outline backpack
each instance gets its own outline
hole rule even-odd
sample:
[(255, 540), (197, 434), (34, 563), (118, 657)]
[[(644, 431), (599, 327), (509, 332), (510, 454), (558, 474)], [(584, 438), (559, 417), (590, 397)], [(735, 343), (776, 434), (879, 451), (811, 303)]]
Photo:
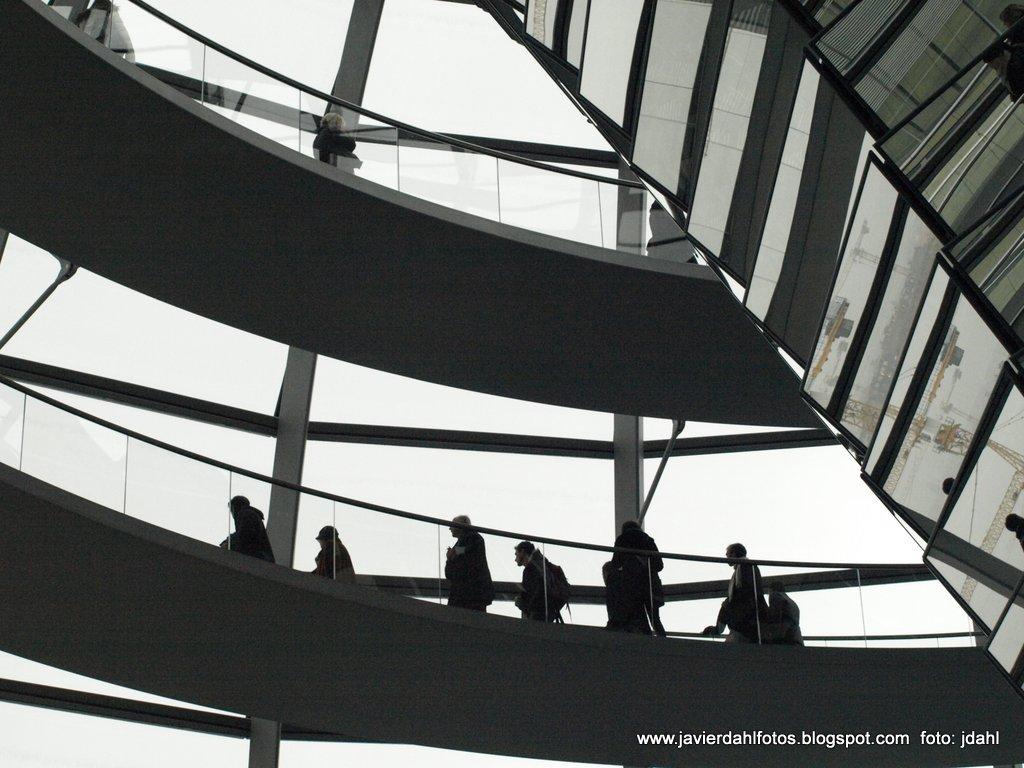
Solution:
[(571, 588), (562, 568), (548, 561), (547, 564), (548, 575), (547, 590), (549, 610), (560, 611), (563, 607), (567, 607)]

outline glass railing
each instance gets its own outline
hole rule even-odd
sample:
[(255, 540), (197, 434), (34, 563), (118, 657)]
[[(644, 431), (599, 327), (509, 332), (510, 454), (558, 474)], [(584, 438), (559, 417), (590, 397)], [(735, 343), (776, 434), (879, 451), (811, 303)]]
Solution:
[[(428, 201), (497, 222), (582, 243), (646, 256), (651, 233), (649, 219), (653, 198), (639, 181), (617, 179), (542, 163), (408, 125), (304, 85), (261, 66), (192, 31), (140, 0), (120, 1), (111, 21), (122, 31), (118, 50), (126, 59), (220, 115), (304, 155), (320, 158), (336, 172), (360, 178)], [(95, 37), (107, 44), (109, 36), (100, 28)]]
[[(204, 542), (252, 554), (252, 516), (235, 525), (228, 500), (240, 495), (264, 514), (274, 535), (274, 509), (299, 501), (294, 552), (277, 552), (277, 562), (292, 562), (313, 579), (324, 576), (409, 597), (469, 607), (475, 605), (495, 614), (651, 633), (652, 618), (674, 635), (757, 643), (799, 643), (799, 634), (867, 647), (907, 644), (908, 638), (935, 637), (951, 630), (937, 621), (936, 601), (949, 598), (923, 565), (810, 563), (702, 556), (613, 547), (468, 525), (305, 488), (207, 458), (112, 425), (4, 378), (0, 384), (0, 462), (112, 510)], [(493, 586), (479, 577), (484, 552)], [(332, 529), (339, 538), (332, 547)]]

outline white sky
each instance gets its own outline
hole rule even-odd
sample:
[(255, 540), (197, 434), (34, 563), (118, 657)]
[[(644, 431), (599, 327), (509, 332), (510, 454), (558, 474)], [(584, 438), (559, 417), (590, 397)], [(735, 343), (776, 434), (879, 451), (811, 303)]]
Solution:
[[(648, 528), (663, 550), (719, 555), (730, 541), (743, 540), (754, 557), (805, 560), (915, 562), (921, 550), (859, 480), (857, 464), (840, 448), (835, 447), (672, 459), (648, 516)], [(604, 142), (538, 67), (483, 12), (473, 6), (427, 0), (387, 0), (365, 104), (384, 113), (432, 129), (604, 148)], [(183, 312), (82, 272), (61, 288), (5, 349), (5, 353), (268, 413), (274, 409), (286, 351), (281, 345)], [(612, 462), (359, 445), (317, 443), (310, 446), (304, 480), (309, 486), (438, 516), (469, 513), (477, 524), (608, 544), (612, 541)], [(409, 380), (330, 360), (320, 360), (313, 407), (314, 419), (611, 439), (611, 415), (513, 401)], [(246, 743), (1, 704), (0, 764), (13, 768), (67, 766), (243, 765)], [(282, 5), (262, 0), (245, 5), (178, 0), (159, 0), (158, 7), (213, 38), (310, 85), (329, 90), (336, 74), (350, 3), (309, 0)], [(917, 584), (799, 596), (807, 633), (969, 630), (966, 617), (939, 586)], [(67, 402), (138, 431), (225, 461), (269, 474), (273, 444), (267, 439), (62, 394)], [(435, 573), (439, 552), (436, 528), (382, 522), (344, 509), (341, 527), (360, 571)], [(326, 759), (387, 765), (507, 766), (524, 761), (401, 746), (286, 744), (281, 765), (297, 767)], [(53, 259), (27, 244), (15, 240), (0, 261), (0, 332), (7, 328), (57, 271)], [(96, 684), (0, 654), (0, 675), (96, 690)], [(573, 583), (598, 583), (601, 558), (554, 550), (547, 554), (564, 565)], [(711, 621), (716, 605), (688, 604), (665, 608), (669, 629), (694, 630)], [(336, 511), (311, 503), (300, 516), (299, 568), (311, 567), (311, 533)], [(111, 468), (125, 459), (111, 438), (88, 430), (77, 447), (105, 456)], [(728, 577), (725, 566), (669, 565), (665, 581)], [(497, 578), (518, 578), (509, 558), (512, 542), (490, 541), (491, 564)], [(390, 554), (373, 550), (370, 534), (387, 528), (397, 534)], [(691, 424), (685, 435), (734, 432), (736, 427)], [(667, 437), (667, 421), (648, 421), (647, 438)], [(580, 620), (600, 621), (600, 608), (579, 611)], [(82, 473), (66, 472), (67, 483), (84, 482)], [(649, 483), (657, 464), (649, 459), (644, 469)]]

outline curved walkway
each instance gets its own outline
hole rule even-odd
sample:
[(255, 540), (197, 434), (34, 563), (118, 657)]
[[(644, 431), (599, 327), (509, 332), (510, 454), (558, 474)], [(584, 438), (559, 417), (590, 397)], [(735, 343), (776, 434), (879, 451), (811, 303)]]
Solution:
[[(0, 158), (8, 193), (0, 197), (0, 225), (35, 244), (117, 282), (192, 312), (280, 341), (373, 368), (483, 392), (575, 407), (706, 421), (787, 426), (816, 425), (800, 398), (795, 380), (708, 268), (664, 262), (579, 244), (487, 221), (339, 174), (221, 118), (109, 52), (33, 0), (13, 0), (1, 9), (10, 42), (0, 54), (5, 73), (0, 89), (7, 117)], [(56, 138), (48, 129), (56, 112), (78, 116), (73, 127)]]
[[(100, 507), (0, 465), (0, 531), (5, 567), (0, 570), (0, 645), (5, 651), (133, 688), (364, 740), (407, 743), (538, 758), (637, 765), (714, 765), (930, 766), (1012, 763), (1024, 750), (1024, 705), (980, 649), (825, 649), (667, 642), (579, 627), (562, 627), (453, 610), (321, 580), (210, 547)], [(637, 732), (691, 733), (736, 731), (846, 733), (908, 733), (910, 745), (829, 749), (824, 746), (637, 746)], [(999, 730), (1001, 745), (960, 750), (960, 732), (964, 729)], [(918, 734), (937, 730), (957, 735), (952, 747), (921, 746)]]

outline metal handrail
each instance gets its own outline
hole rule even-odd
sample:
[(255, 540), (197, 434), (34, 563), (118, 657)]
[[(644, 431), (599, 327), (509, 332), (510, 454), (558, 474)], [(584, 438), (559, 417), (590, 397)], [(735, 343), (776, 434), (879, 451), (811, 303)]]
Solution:
[(314, 97), (390, 126), (436, 142), (454, 146), (501, 160), (544, 170), (549, 172), (591, 180), (616, 186), (638, 189), (647, 189), (642, 183), (596, 175), (572, 169), (558, 167), (473, 143), (445, 134), (430, 131), (390, 118), (349, 101), (308, 86), (258, 63), (214, 41), (182, 24), (143, 0), (119, 0), (134, 5), (190, 38), (245, 66), (281, 83)]
[[(451, 519), (424, 515), (309, 488), (299, 484), (273, 478), (254, 471), (234, 466), (161, 441), (126, 428), (49, 397), (0, 374), (0, 384), (50, 406), (125, 436), (186, 458), (261, 482), (304, 494), (386, 515), (447, 527), (451, 525)], [(824, 562), (813, 562), (723, 557), (678, 553), (659, 552), (658, 556), (663, 559), (736, 565), (739, 561), (745, 564), (781, 567), (863, 570), (920, 570), (921, 563), (903, 563), (895, 564), (877, 563), (859, 564)], [(526, 540), (550, 545), (584, 550), (645, 556), (652, 556), (650, 551), (585, 543), (473, 525), (462, 525), (467, 529), (505, 538)]]

